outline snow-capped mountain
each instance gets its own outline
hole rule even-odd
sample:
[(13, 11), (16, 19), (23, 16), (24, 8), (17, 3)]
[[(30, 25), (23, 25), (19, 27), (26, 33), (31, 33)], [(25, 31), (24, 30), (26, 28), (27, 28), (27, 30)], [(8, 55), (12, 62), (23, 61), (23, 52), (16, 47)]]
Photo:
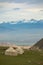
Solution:
[(12, 21), (10, 22), (6, 22), (0, 23), (0, 31), (5, 30), (14, 30), (19, 29), (23, 29), (36, 28), (43, 28), (43, 20), (38, 20), (32, 19), (27, 21), (23, 20), (14, 22)]
[(24, 20), (15, 21), (11, 21), (7, 22), (9, 21), (5, 22), (1, 22), (0, 20), (0, 24), (15, 24), (26, 23), (43, 23), (43, 20), (38, 20), (32, 19), (28, 20), (22, 19)]

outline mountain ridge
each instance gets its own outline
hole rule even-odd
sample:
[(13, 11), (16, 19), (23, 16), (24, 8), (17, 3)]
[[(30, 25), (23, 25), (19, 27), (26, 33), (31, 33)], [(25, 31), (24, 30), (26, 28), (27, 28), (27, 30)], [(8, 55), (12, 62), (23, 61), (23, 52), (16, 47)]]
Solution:
[[(14, 30), (23, 29), (30, 29), (34, 28), (32, 29), (37, 28), (43, 28), (43, 20), (37, 20), (39, 21), (32, 19), (28, 22), (25, 22), (25, 20), (19, 21), (15, 23), (13, 21), (9, 22), (4, 22), (0, 24), (0, 31), (10, 30)], [(31, 22), (30, 23), (30, 21), (31, 21)]]
[(41, 39), (34, 44), (30, 49), (33, 50), (43, 50), (43, 38)]
[(38, 20), (34, 19), (30, 19), (30, 20), (25, 21), (27, 20), (25, 20), (13, 21), (1, 22), (0, 20), (0, 24), (16, 24), (20, 23), (18, 24), (23, 23), (43, 23), (43, 19)]

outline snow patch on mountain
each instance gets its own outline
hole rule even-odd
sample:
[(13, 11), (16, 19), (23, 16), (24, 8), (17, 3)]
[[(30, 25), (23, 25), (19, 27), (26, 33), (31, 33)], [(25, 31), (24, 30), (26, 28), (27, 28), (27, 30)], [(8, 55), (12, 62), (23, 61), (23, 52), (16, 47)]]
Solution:
[(1, 22), (0, 20), (0, 24), (4, 24), (2, 23), (6, 24), (4, 23), (9, 24), (7, 23), (12, 24), (17, 24), (28, 23), (43, 23), (43, 20), (37, 20), (33, 19), (29, 20), (22, 19), (24, 20), (15, 21), (11, 21), (7, 22), (9, 21), (5, 22)]

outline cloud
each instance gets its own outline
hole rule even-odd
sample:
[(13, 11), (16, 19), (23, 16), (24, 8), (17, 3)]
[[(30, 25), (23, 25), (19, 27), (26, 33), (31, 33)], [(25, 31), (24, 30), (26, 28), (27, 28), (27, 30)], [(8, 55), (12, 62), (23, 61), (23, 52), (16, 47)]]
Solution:
[(22, 4), (20, 3), (25, 3), (29, 6), (33, 8), (34, 7), (36, 7), (43, 8), (43, 0), (0, 0), (0, 2), (4, 2), (11, 3), (15, 3), (13, 4), (17, 3)]
[(0, 14), (2, 14), (10, 11), (11, 12), (16, 10), (17, 11), (22, 9), (23, 7), (24, 9), (24, 5), (26, 8), (26, 5), (22, 3), (10, 3), (4, 2), (0, 2)]
[(39, 10), (42, 12), (43, 12), (43, 10)]
[(43, 1), (43, 0), (0, 0), (0, 2), (11, 2), (22, 3), (26, 2), (33, 3), (42, 3)]
[(13, 10), (17, 10), (16, 11), (20, 10), (20, 8), (13, 8)]
[(37, 6), (37, 5), (41, 6), (39, 5), (43, 5), (43, 0), (0, 0), (0, 2), (4, 2), (15, 3), (28, 3), (29, 6), (29, 4), (33, 5)]
[[(40, 12), (40, 10), (43, 10), (43, 6), (42, 5), (36, 5), (35, 4), (33, 5), (32, 1), (33, 2), (33, 0), (30, 2), (30, 0), (29, 0), (29, 2), (27, 2), (28, 0), (27, 1), (26, 0), (25, 1), (24, 0), (21, 2), (18, 0), (18, 2), (16, 2), (17, 0), (16, 1), (14, 0), (15, 2), (10, 2), (10, 1), (12, 1), (12, 0), (3, 0), (3, 1), (2, 0), (0, 0), (0, 21), (19, 21), (19, 20), (22, 20), (25, 19), (26, 21), (30, 19), (43, 19), (43, 12)], [(34, 2), (38, 0), (35, 0)], [(39, 1), (41, 1), (39, 0)], [(1, 1), (2, 1), (2, 2)], [(4, 2), (3, 1), (4, 1)], [(9, 2), (8, 1), (9, 1)], [(16, 3), (15, 2), (16, 2)], [(42, 6), (42, 7), (41, 6)]]

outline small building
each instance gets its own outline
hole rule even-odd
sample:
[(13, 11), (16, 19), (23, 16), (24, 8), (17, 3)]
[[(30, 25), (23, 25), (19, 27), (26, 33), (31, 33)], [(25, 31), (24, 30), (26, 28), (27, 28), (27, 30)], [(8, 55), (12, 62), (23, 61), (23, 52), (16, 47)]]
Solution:
[(5, 55), (16, 56), (18, 55), (17, 51), (12, 47), (10, 47), (5, 51)]
[(21, 47), (17, 47), (16, 50), (18, 54), (23, 54), (24, 52), (24, 51)]

